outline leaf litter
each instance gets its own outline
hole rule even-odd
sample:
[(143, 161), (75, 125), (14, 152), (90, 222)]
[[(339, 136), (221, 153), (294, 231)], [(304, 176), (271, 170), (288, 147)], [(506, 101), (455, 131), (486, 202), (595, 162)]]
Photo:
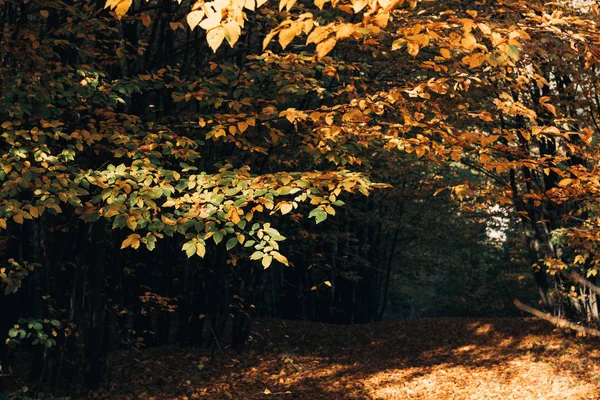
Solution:
[(136, 357), (124, 356), (114, 360), (107, 388), (93, 394), (94, 398), (159, 400), (222, 399), (529, 399), (600, 399), (600, 352), (597, 339), (577, 337), (539, 320), (518, 318), (473, 319), (469, 318), (437, 318), (384, 322), (361, 325), (332, 325), (308, 322), (267, 320), (257, 322), (247, 352), (241, 353), (228, 349), (216, 352), (212, 358), (210, 349), (170, 346), (142, 350)]

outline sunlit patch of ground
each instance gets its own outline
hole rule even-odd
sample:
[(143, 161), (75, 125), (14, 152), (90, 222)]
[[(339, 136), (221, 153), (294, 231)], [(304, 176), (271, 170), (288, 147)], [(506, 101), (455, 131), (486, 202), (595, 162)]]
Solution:
[(554, 329), (545, 322), (526, 319), (423, 319), (350, 326), (340, 326), (301, 322), (266, 321), (257, 324), (257, 340), (250, 352), (241, 355), (231, 351), (217, 352), (215, 359), (209, 360), (209, 350), (171, 347), (145, 350), (135, 357), (125, 357), (116, 363), (108, 391), (98, 394), (103, 397), (118, 399), (276, 399), (528, 399), (600, 399), (600, 352), (597, 341), (572, 337)]

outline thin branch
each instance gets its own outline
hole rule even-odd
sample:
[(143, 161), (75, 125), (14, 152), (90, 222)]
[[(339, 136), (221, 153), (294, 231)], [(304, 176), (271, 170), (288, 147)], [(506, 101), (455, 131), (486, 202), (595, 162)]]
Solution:
[(592, 328), (588, 328), (551, 315), (524, 304), (517, 299), (515, 299), (514, 302), (515, 306), (520, 309), (537, 317), (545, 320), (560, 328), (568, 328), (587, 335), (591, 336), (600, 337), (600, 331)]

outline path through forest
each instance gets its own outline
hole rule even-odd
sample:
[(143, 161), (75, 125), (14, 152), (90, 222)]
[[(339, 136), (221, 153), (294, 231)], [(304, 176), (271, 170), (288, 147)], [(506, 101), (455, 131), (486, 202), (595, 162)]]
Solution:
[(254, 343), (249, 352), (242, 354), (227, 350), (218, 353), (211, 362), (209, 350), (171, 347), (145, 350), (134, 357), (128, 356), (114, 362), (110, 392), (97, 394), (116, 399), (191, 399), (199, 398), (222, 399), (463, 399), (598, 399), (600, 395), (600, 352), (597, 341), (573, 337), (541, 321), (526, 319), (461, 319), (427, 319), (376, 323), (367, 325), (341, 326), (289, 321), (266, 321), (257, 323)]

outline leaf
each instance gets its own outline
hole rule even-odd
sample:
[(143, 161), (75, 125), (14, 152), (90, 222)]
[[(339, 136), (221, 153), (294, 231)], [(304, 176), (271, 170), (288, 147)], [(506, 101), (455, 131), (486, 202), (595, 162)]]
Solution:
[(132, 0), (107, 0), (105, 6), (105, 8), (109, 8), (114, 11), (118, 19), (121, 19), (127, 12), (131, 6), (132, 2)]
[(330, 32), (328, 28), (321, 26), (317, 26), (310, 34), (307, 38), (306, 44), (315, 43), (317, 44), (321, 42), (326, 39)]
[(235, 22), (233, 21), (228, 21), (224, 26), (225, 33), (225, 37), (231, 48), (232, 47), (233, 48), (235, 44), (238, 40), (241, 34), (241, 29), (239, 25)]
[(28, 210), (29, 212), (29, 213), (32, 217), (37, 218), (39, 217), (39, 211), (37, 207), (32, 207)]
[(206, 19), (205, 19), (199, 23), (199, 26), (203, 29), (209, 31), (217, 27), (221, 24), (222, 16), (220, 12), (214, 12), (209, 15), (207, 15)]
[(163, 215), (161, 215), (161, 221), (166, 225), (173, 226), (177, 225), (177, 222), (174, 220), (172, 220), (167, 217)]
[(204, 17), (205, 13), (203, 10), (198, 10), (190, 12), (186, 17), (186, 20), (192, 31), (195, 27), (198, 26)]
[(328, 39), (318, 44), (316, 49), (317, 53), (317, 58), (321, 59), (322, 58), (326, 55), (335, 47), (336, 43), (336, 39), (334, 38), (328, 38)]
[(206, 248), (204, 244), (198, 241), (195, 244), (196, 253), (199, 257), (204, 258), (206, 252)]
[(392, 51), (398, 50), (399, 49), (406, 45), (407, 42), (406, 39), (400, 38), (392, 42), (392, 48), (391, 46)]
[(347, 38), (351, 36), (355, 31), (355, 27), (351, 24), (342, 24), (337, 27), (336, 32), (336, 38), (337, 40)]
[(330, 281), (325, 281), (323, 282), (326, 286), (331, 287), (332, 287), (332, 285)]
[(271, 255), (267, 255), (265, 254), (262, 259), (262, 265), (266, 270), (271, 265), (273, 258)]
[(225, 37), (225, 29), (220, 26), (215, 28), (208, 31), (206, 37), (207, 41), (213, 52), (216, 52), (222, 43)]
[(236, 237), (231, 237), (226, 243), (226, 247), (227, 251), (228, 251), (235, 247), (238, 243), (238, 238)]
[(212, 236), (215, 243), (216, 244), (218, 245), (222, 240), (224, 236), (222, 232), (221, 231), (217, 231), (215, 232), (214, 232), (213, 236)]
[(256, 251), (250, 256), (250, 260), (257, 260), (263, 258), (264, 254), (264, 253), (260, 251)]
[(286, 257), (279, 253), (280, 252), (273, 251), (271, 254), (277, 261), (286, 266), (289, 266), (289, 263)]
[(150, 27), (152, 21), (150, 15), (143, 13), (141, 16), (141, 20), (143, 25), (146, 27)]
[(265, 37), (263, 41), (263, 50), (265, 50), (270, 42), (277, 33), (276, 31), (270, 31)]
[(290, 212), (293, 208), (293, 204), (289, 202), (283, 203), (280, 207), (281, 214), (284, 215)]
[(182, 249), (182, 250), (186, 252), (187, 257), (189, 258), (195, 254), (196, 254), (197, 250), (196, 246), (196, 242), (193, 240), (191, 240), (183, 244)]
[(454, 186), (454, 191), (458, 198), (462, 201), (466, 195), (467, 190), (466, 185), (459, 185), (455, 187)]
[(542, 104), (552, 115), (556, 117), (557, 115), (555, 106), (547, 103), (542, 103)]
[(354, 0), (353, 2), (352, 0), (354, 14), (355, 13), (359, 13), (366, 5), (367, 7), (368, 1), (366, 0)]
[(139, 248), (140, 244), (141, 236), (138, 234), (135, 233), (131, 234), (123, 241), (121, 245), (121, 249), (123, 249), (129, 247), (135, 249)]
[(24, 223), (24, 219), (23, 215), (19, 213), (12, 216), (13, 221), (18, 224), (22, 224)]
[(295, 27), (289, 27), (291, 28), (284, 29), (280, 31), (278, 38), (279, 43), (284, 50), (292, 41), (296, 36), (296, 29), (293, 28)]
[(45, 19), (49, 17), (49, 11), (47, 10), (40, 10), (40, 15)]

